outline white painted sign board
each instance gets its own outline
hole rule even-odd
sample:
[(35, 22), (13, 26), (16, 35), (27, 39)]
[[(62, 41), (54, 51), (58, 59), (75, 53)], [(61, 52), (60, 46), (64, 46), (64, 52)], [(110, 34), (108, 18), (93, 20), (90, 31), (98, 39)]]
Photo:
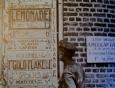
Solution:
[(3, 26), (3, 30), (2, 28), (3, 34), (3, 38), (5, 42), (4, 47), (3, 53), (4, 57), (4, 64), (5, 68), (4, 73), (6, 79), (8, 83), (7, 87), (10, 88), (57, 88), (57, 15), (56, 11), (57, 7), (56, 4), (56, 0), (2, 0), (3, 8), (3, 21), (2, 19)]
[(87, 62), (90, 63), (110, 63), (115, 62), (115, 37), (106, 37), (102, 36), (104, 37), (100, 36), (89, 36), (86, 38), (87, 48)]

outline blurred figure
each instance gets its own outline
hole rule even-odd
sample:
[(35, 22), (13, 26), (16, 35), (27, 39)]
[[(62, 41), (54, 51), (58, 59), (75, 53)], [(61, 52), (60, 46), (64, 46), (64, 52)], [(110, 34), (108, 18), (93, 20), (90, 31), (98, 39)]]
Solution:
[(64, 65), (64, 70), (61, 78), (59, 82), (59, 88), (84, 88), (84, 82), (83, 84), (84, 80), (84, 72), (82, 68), (79, 64), (75, 63), (75, 61), (72, 57), (74, 54), (76, 49), (75, 45), (74, 45), (71, 43), (67, 42), (63, 40), (62, 39), (59, 43), (59, 59), (63, 61)]

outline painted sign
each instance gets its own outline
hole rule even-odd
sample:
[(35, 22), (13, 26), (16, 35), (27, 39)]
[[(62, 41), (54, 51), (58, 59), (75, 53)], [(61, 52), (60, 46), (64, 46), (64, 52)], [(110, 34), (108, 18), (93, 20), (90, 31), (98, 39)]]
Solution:
[(109, 62), (110, 63), (115, 62), (115, 37), (99, 37), (101, 36), (97, 37), (99, 36), (92, 37), (94, 36), (90, 36), (88, 37), (87, 38), (87, 62), (92, 63), (105, 63)]
[(49, 6), (44, 7), (40, 7), (36, 5), (37, 6), (33, 5), (35, 6), (27, 6), (29, 5), (23, 6), (24, 5), (20, 6), (14, 5), (9, 9), (10, 15), (9, 13), (10, 17), (10, 25), (11, 29), (24, 29), (22, 28), (31, 29), (46, 29), (50, 28), (50, 20), (51, 8), (47, 7)]
[(56, 6), (56, 0), (3, 0), (2, 4), (4, 5), (3, 8), (3, 18), (2, 22), (4, 27), (3, 28), (3, 33), (4, 45), (3, 49), (4, 61), (4, 74), (6, 79), (8, 83), (8, 88), (57, 88), (57, 20), (56, 11), (57, 7)]

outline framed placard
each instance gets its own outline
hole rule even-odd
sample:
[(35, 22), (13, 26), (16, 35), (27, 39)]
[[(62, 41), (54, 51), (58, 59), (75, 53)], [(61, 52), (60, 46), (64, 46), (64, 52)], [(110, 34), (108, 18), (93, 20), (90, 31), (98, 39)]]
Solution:
[(97, 36), (89, 36), (86, 38), (87, 48), (87, 62), (90, 63), (113, 63), (114, 62), (115, 64), (115, 37), (111, 37)]

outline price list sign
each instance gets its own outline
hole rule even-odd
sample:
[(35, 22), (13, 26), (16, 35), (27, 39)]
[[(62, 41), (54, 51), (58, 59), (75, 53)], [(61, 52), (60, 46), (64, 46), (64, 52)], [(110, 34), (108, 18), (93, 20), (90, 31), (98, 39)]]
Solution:
[(56, 12), (57, 7), (56, 4), (56, 0), (3, 0), (2, 5), (3, 3), (3, 23), (3, 38), (5, 43), (4, 44), (4, 75), (8, 83), (8, 88), (57, 88), (57, 19)]

